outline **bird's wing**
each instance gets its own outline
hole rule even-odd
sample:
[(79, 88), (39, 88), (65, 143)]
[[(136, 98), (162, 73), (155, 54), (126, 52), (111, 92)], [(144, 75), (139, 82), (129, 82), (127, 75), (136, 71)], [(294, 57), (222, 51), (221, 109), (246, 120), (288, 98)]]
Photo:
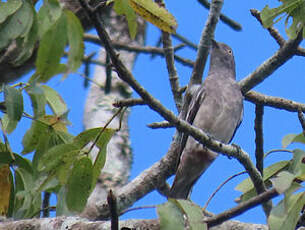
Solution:
[[(189, 123), (189, 124), (193, 124), (193, 122), (201, 104), (203, 103), (205, 96), (205, 87), (202, 85), (198, 86), (200, 87), (196, 86), (193, 90), (191, 102), (188, 106), (186, 102), (183, 106), (183, 110), (182, 113), (184, 112), (187, 113), (181, 116), (183, 117), (180, 117)], [(184, 133), (183, 133), (179, 144), (180, 148), (179, 154), (180, 154), (184, 151), (183, 150), (185, 147), (188, 137), (188, 135)], [(180, 155), (179, 157), (176, 166), (176, 170), (178, 166), (180, 161)]]

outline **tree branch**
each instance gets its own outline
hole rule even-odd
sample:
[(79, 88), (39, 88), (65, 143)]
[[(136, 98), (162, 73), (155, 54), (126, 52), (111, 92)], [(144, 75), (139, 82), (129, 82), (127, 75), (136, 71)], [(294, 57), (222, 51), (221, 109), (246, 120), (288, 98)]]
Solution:
[[(116, 49), (118, 49), (137, 53), (152, 54), (163, 56), (164, 56), (164, 52), (163, 48), (154, 47), (148, 46), (143, 46), (128, 44), (117, 41), (112, 41), (112, 46)], [(84, 36), (84, 40), (87, 41), (91, 42), (95, 44), (101, 45), (101, 41), (98, 36), (90, 34), (85, 34)], [(183, 58), (178, 55), (174, 55), (175, 60), (182, 64), (187, 66), (192, 67), (194, 66), (194, 62), (191, 60)], [(174, 51), (175, 51), (181, 48), (180, 44), (179, 46), (174, 47)]]
[[(267, 29), (270, 34), (276, 41), (279, 45), (281, 48), (285, 43), (286, 42), (285, 40), (280, 34), (278, 31), (278, 30), (271, 26), (272, 27), (267, 28)], [(250, 11), (252, 15), (253, 16), (259, 21), (262, 26), (262, 22), (260, 17), (260, 13), (259, 11), (255, 9), (251, 9)], [(301, 56), (305, 56), (305, 49), (300, 47), (298, 47), (296, 53), (296, 55)]]
[(178, 111), (180, 111), (182, 106), (182, 93), (180, 92), (179, 77), (177, 73), (174, 61), (174, 50), (172, 45), (172, 41), (169, 33), (162, 31), (162, 38), (164, 54), (166, 62), (168, 72), (169, 76), (169, 80), (171, 88), (171, 89), (174, 99), (175, 104)]
[(255, 138), (256, 147), (255, 151), (256, 161), (256, 168), (258, 169), (262, 176), (263, 176), (264, 162), (264, 150), (263, 145), (264, 141), (263, 136), (263, 124), (264, 106), (261, 104), (256, 104), (255, 111), (255, 123), (254, 128), (256, 137)]
[(197, 55), (191, 78), (189, 82), (189, 86), (193, 85), (194, 84), (201, 84), (202, 80), (203, 70), (204, 70), (209, 51), (210, 44), (211, 42), (210, 40), (214, 37), (214, 33), (219, 17), (221, 9), (223, 4), (223, 0), (212, 0), (212, 1), (207, 21), (202, 32), (201, 37), (198, 48)]
[(299, 33), (296, 39), (291, 39), (286, 42), (285, 43), (273, 56), (269, 58), (263, 63), (253, 72), (239, 82), (240, 87), (243, 93), (244, 94), (257, 85), (262, 82), (269, 76), (277, 69), (296, 54), (297, 48), (300, 43), (302, 40), (302, 33)]
[[(242, 26), (237, 22), (236, 22), (232, 19), (231, 19), (225, 15), (221, 13), (220, 16), (220, 20), (227, 25), (233, 29), (237, 31), (241, 31), (242, 30)], [(206, 0), (198, 0), (199, 3), (207, 9), (210, 9), (210, 3)]]
[(250, 199), (242, 203), (237, 206), (222, 213), (218, 215), (216, 215), (205, 220), (207, 221), (208, 227), (212, 227), (222, 223), (225, 221), (235, 217), (252, 208), (258, 205), (268, 201), (275, 197), (279, 195), (277, 191), (273, 188)]
[(286, 99), (284, 98), (271, 96), (265, 95), (261, 93), (254, 91), (249, 91), (244, 95), (246, 100), (251, 102), (255, 104), (262, 104), (265, 106), (269, 106), (274, 108), (286, 110), (292, 112), (297, 112), (298, 110), (299, 109), (304, 112), (305, 112), (305, 104)]

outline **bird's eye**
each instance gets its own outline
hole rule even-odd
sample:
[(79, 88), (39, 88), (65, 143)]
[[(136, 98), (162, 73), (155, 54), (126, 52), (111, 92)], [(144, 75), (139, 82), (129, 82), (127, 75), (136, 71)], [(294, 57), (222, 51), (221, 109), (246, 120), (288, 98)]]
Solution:
[(232, 50), (229, 49), (228, 52), (230, 54), (232, 54)]

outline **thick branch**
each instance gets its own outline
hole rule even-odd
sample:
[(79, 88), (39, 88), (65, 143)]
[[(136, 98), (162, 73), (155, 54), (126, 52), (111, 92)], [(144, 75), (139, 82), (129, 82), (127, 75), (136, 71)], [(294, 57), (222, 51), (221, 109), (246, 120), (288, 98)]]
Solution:
[(302, 33), (299, 33), (299, 34), (296, 39), (291, 39), (286, 42), (273, 56), (269, 58), (263, 63), (253, 72), (239, 82), (239, 84), (243, 93), (244, 94), (248, 91), (262, 82), (270, 75), (282, 65), (296, 54), (296, 51), (298, 46), (302, 40)]
[[(278, 31), (278, 30), (271, 26), (272, 27), (267, 28), (267, 29), (270, 34), (276, 41), (279, 45), (280, 47), (284, 45), (286, 41), (285, 40), (280, 34)], [(259, 11), (255, 9), (251, 9), (250, 11), (251, 13), (261, 24), (262, 26), (262, 22), (260, 17), (260, 13)], [(298, 47), (296, 53), (296, 55), (303, 56), (305, 56), (305, 49), (300, 47)]]
[(268, 106), (289, 111), (292, 112), (297, 112), (299, 108), (302, 112), (305, 112), (305, 104), (304, 104), (290, 100), (278, 97), (270, 96), (265, 95), (255, 91), (249, 91), (244, 95), (246, 100), (256, 104), (263, 104), (264, 106)]
[(257, 196), (252, 198), (247, 201), (242, 203), (235, 207), (227, 211), (209, 218), (206, 221), (209, 227), (211, 227), (219, 224), (225, 221), (235, 217), (256, 206), (270, 200), (278, 195), (279, 195), (277, 191), (273, 188), (273, 189), (267, 191)]
[[(221, 12), (220, 17), (220, 19), (222, 22), (226, 24), (233, 29), (237, 31), (238, 31), (242, 30), (242, 26), (238, 23), (231, 19), (225, 15), (224, 16)], [(210, 3), (206, 0), (198, 0), (199, 3), (205, 7), (205, 8), (210, 9)]]
[(210, 40), (214, 37), (214, 33), (219, 17), (221, 9), (223, 4), (223, 0), (212, 0), (212, 1), (207, 21), (202, 32), (200, 41), (199, 43), (197, 55), (194, 68), (192, 74), (189, 84), (189, 86), (193, 85), (194, 84), (201, 84), (202, 80), (203, 70), (204, 70), (209, 51), (210, 44)]

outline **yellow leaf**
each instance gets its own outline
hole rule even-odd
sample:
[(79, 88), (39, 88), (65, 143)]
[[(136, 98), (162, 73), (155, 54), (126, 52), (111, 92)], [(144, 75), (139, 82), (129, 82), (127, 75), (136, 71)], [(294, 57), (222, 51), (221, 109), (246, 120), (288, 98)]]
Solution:
[(146, 20), (157, 26), (157, 27), (166, 32), (173, 33), (175, 33), (175, 31), (177, 27), (177, 23), (173, 15), (168, 12), (165, 8), (159, 6), (158, 4), (151, 0), (129, 0), (129, 5), (133, 8), (135, 12), (141, 16)]
[(9, 165), (5, 164), (7, 165), (2, 165), (0, 168), (0, 209), (0, 216), (5, 216), (7, 213), (9, 205), (11, 189), (10, 172)]

